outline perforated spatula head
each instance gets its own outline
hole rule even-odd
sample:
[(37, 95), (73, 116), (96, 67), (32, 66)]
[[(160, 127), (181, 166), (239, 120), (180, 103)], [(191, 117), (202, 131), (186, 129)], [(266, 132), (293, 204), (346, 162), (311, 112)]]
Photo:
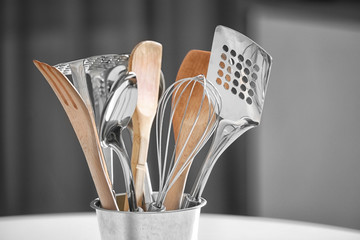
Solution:
[(266, 90), (268, 82), (272, 59), (268, 53), (253, 41), (239, 32), (223, 26), (217, 26), (215, 30), (208, 71), (207, 76), (208, 80), (211, 81), (218, 90), (222, 98), (222, 109), (219, 116), (229, 120), (236, 121), (245, 116), (250, 118), (255, 122), (260, 123), (261, 115), (263, 108)]
[(207, 76), (208, 80), (217, 88), (222, 100), (222, 107), (219, 115), (220, 120), (207, 156), (199, 172), (189, 195), (184, 200), (182, 207), (184, 208), (198, 204), (207, 181), (216, 162), (220, 156), (237, 138), (250, 129), (259, 125), (264, 103), (271, 65), (271, 57), (257, 44), (245, 36), (229, 28), (222, 26), (218, 26), (215, 30), (208, 71)]

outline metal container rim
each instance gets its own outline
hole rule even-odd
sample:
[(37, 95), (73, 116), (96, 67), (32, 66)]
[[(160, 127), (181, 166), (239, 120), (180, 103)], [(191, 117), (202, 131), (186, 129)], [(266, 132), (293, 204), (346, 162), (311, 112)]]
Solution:
[(124, 214), (132, 214), (143, 215), (141, 214), (150, 215), (168, 214), (180, 212), (193, 211), (197, 209), (199, 209), (203, 207), (207, 204), (207, 201), (203, 198), (201, 196), (200, 201), (200, 202), (198, 205), (183, 209), (172, 210), (168, 211), (160, 212), (136, 212), (122, 211), (110, 210), (100, 207), (100, 202), (99, 198), (94, 199), (90, 204), (90, 207), (97, 211), (110, 212)]

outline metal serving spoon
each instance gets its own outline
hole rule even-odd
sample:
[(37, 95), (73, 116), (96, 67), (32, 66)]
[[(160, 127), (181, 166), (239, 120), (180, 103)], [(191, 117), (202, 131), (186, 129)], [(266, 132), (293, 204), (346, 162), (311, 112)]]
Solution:
[(102, 115), (100, 126), (100, 138), (101, 142), (104, 147), (110, 147), (118, 155), (123, 171), (127, 196), (129, 205), (129, 211), (139, 211), (137, 204), (133, 177), (130, 165), (130, 160), (125, 148), (121, 132), (126, 128), (130, 121), (136, 106), (137, 100), (137, 88), (135, 74), (129, 73), (124, 80), (117, 81), (113, 87), (110, 95), (104, 109), (105, 109)]
[[(71, 76), (73, 85), (79, 93), (87, 107), (99, 133), (101, 113), (103, 112), (104, 106), (110, 94), (111, 86), (118, 80), (124, 78), (127, 72), (127, 68), (129, 56), (128, 54), (109, 54), (105, 55), (99, 55), (64, 63), (61, 63), (54, 66), (56, 68), (63, 74), (67, 76)], [(109, 148), (104, 147), (102, 150), (104, 156), (109, 177), (113, 184), (113, 151)]]

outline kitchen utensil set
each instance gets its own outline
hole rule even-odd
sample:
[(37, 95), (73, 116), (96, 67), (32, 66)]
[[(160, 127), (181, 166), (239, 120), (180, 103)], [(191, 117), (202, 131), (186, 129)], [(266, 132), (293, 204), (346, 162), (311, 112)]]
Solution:
[[(103, 112), (105, 103), (106, 102), (111, 91), (110, 90), (114, 83), (124, 78), (127, 72), (127, 68), (129, 55), (125, 54), (120, 55), (114, 54), (95, 56), (70, 62), (66, 63), (61, 63), (54, 66), (56, 68), (63, 74), (71, 79), (75, 88), (80, 94), (92, 114), (90, 116), (94, 118), (97, 129), (99, 132), (101, 113)], [(113, 174), (113, 156), (111, 148), (104, 147), (102, 148), (109, 176), (112, 183), (114, 183)], [(80, 84), (82, 87), (80, 90)]]
[[(131, 55), (103, 55), (52, 66), (33, 60), (36, 66), (47, 80), (64, 108), (74, 129), (85, 155), (102, 207), (106, 209), (128, 211), (168, 211), (200, 205), (202, 194), (212, 169), (222, 153), (239, 137), (248, 130), (259, 125), (262, 113), (272, 60), (269, 54), (254, 42), (242, 34), (223, 26), (218, 26), (215, 31), (211, 52), (196, 50), (189, 51), (179, 69), (175, 82), (165, 90), (165, 85), (161, 70), (162, 44), (152, 41), (144, 41), (135, 46)], [(156, 144), (159, 181), (159, 188), (157, 192), (153, 192), (147, 165), (150, 133), (155, 117), (156, 123)], [(127, 199), (124, 206), (118, 206), (115, 200), (115, 193), (112, 186), (113, 182), (112, 151), (117, 154), (123, 170)], [(187, 177), (193, 161), (197, 160), (197, 155), (213, 134), (212, 142), (189, 195), (184, 193)], [(124, 143), (122, 133), (125, 128), (129, 129), (132, 146), (131, 159), (128, 154)], [(65, 75), (72, 75), (72, 84), (68, 79)]]

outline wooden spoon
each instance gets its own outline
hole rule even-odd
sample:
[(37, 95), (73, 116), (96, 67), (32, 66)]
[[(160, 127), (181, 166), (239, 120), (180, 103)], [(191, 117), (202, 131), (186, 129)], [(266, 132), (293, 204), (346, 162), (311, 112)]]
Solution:
[(211, 53), (209, 52), (211, 51), (194, 50), (190, 50), (185, 57), (179, 69), (177, 74), (176, 81), (180, 80), (185, 78), (194, 77), (201, 74), (205, 76), (206, 77), (207, 72)]
[(137, 105), (132, 118), (133, 132), (133, 141), (131, 161), (131, 165), (135, 182), (135, 188), (138, 206), (142, 206), (144, 189), (144, 182), (146, 174), (146, 165), (151, 127), (156, 113), (158, 101), (162, 54), (162, 44), (152, 41), (143, 41), (136, 45), (130, 56), (128, 70), (136, 74), (138, 91)]
[(89, 111), (81, 97), (67, 78), (59, 71), (55, 68), (45, 63), (34, 60), (35, 65), (46, 79), (55, 93), (62, 105), (71, 123), (79, 141), (87, 161), (89, 169), (97, 191), (101, 204), (104, 209), (114, 210), (118, 210), (115, 198), (112, 192), (112, 185), (108, 175), (107, 174), (106, 166), (100, 146), (99, 140), (95, 123), (89, 112)]
[[(182, 149), (185, 148), (179, 159), (173, 175), (174, 178), (176, 174), (189, 158), (191, 159), (190, 163), (173, 185), (167, 194), (164, 203), (166, 210), (174, 210), (179, 208), (181, 203), (182, 197), (184, 190), (189, 169), (194, 158), (191, 154), (198, 143), (201, 139), (208, 125), (214, 123), (215, 119), (211, 119), (209, 124), (209, 111), (211, 111), (207, 97), (203, 101), (203, 105), (201, 105), (204, 89), (200, 83), (196, 83), (192, 90), (192, 84), (185, 89), (181, 96), (177, 95), (173, 95), (173, 101), (179, 101), (174, 116), (172, 124), (173, 124), (174, 134), (175, 139), (178, 139), (175, 151), (176, 154), (175, 159), (177, 159)], [(193, 77), (201, 74), (205, 76), (207, 72), (211, 52), (198, 50), (191, 50), (185, 57), (179, 69), (176, 79), (176, 81), (186, 78)], [(189, 138), (188, 142), (185, 145), (185, 141)], [(181, 87), (178, 92), (178, 93), (182, 91)], [(199, 114), (197, 122), (196, 120), (198, 113)]]

